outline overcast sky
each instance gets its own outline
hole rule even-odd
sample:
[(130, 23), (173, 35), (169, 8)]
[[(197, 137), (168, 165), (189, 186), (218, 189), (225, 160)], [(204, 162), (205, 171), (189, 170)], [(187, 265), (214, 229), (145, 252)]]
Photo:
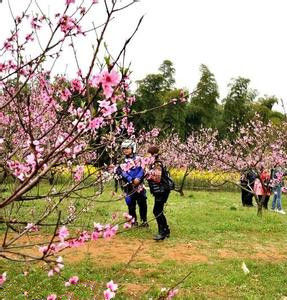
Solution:
[[(287, 0), (146, 0), (142, 0), (121, 15), (111, 27), (106, 38), (113, 53), (117, 52), (126, 38), (133, 30), (140, 16), (144, 13), (145, 17), (140, 29), (129, 48), (127, 57), (132, 62), (133, 79), (140, 79), (149, 73), (157, 72), (158, 67), (164, 59), (169, 59), (175, 64), (177, 87), (187, 87), (192, 92), (199, 79), (199, 64), (206, 64), (215, 75), (222, 99), (227, 93), (227, 85), (232, 78), (239, 76), (250, 78), (252, 87), (257, 89), (262, 94), (274, 95), (284, 99), (287, 105), (287, 86), (286, 82), (287, 62), (287, 20), (286, 16), (287, 6)], [(3, 0), (0, 6), (1, 33), (6, 33), (9, 27), (9, 15), (7, 0)], [(49, 7), (50, 11), (55, 9), (60, 10), (63, 6), (66, 0), (37, 0), (44, 9)], [(21, 5), (28, 2), (27, 0), (9, 0), (16, 11), (21, 9)], [(81, 59), (85, 60), (87, 53), (83, 45)], [(96, 20), (101, 21), (101, 11), (96, 16)]]

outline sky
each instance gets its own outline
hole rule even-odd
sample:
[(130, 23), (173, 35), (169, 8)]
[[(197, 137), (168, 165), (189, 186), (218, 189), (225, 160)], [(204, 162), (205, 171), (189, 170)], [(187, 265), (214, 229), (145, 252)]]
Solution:
[[(185, 87), (191, 91), (195, 88), (200, 76), (199, 68), (201, 64), (207, 65), (216, 78), (219, 88), (221, 100), (226, 96), (231, 79), (240, 76), (249, 78), (251, 82), (251, 87), (257, 89), (261, 95), (275, 95), (287, 104), (287, 86), (286, 82), (287, 62), (287, 41), (286, 37), (287, 27), (287, 20), (286, 16), (287, 6), (287, 0), (142, 0), (119, 14), (117, 19), (113, 21), (105, 38), (112, 54), (116, 54), (119, 50), (127, 37), (133, 32), (139, 18), (144, 15), (144, 21), (128, 49), (127, 61), (131, 61), (132, 79), (136, 80), (144, 78), (147, 74), (157, 72), (159, 65), (166, 59), (173, 61), (176, 71), (175, 79), (178, 87)], [(3, 0), (0, 6), (1, 37), (8, 32), (10, 19), (7, 0)], [(37, 0), (42, 8), (49, 11), (60, 10), (64, 7), (65, 0)], [(90, 40), (80, 41), (78, 54), (81, 61), (85, 65), (93, 38)], [(10, 0), (11, 5), (15, 11), (23, 9), (23, 5), (27, 4), (29, 0)], [(100, 23), (104, 17), (104, 12), (99, 6), (98, 10), (92, 17), (92, 21)], [(60, 68), (73, 72), (70, 66), (71, 57), (67, 55), (66, 60)], [(275, 109), (282, 110), (278, 105)], [(77, 4), (82, 1), (76, 0)], [(92, 0), (84, 0), (88, 2)]]

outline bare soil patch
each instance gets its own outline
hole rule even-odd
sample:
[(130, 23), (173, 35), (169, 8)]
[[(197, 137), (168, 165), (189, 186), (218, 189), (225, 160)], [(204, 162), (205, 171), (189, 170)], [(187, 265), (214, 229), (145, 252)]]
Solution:
[[(282, 261), (287, 259), (287, 250), (276, 244), (263, 244), (255, 243), (248, 245), (243, 242), (237, 242), (232, 244), (222, 248), (218, 248), (210, 242), (204, 241), (191, 241), (188, 243), (175, 243), (171, 240), (156, 242), (152, 240), (143, 240), (131, 238), (124, 238), (120, 236), (116, 236), (109, 240), (100, 239), (96, 241), (91, 241), (80, 247), (67, 249), (60, 253), (64, 258), (65, 262), (76, 263), (81, 261), (88, 256), (98, 265), (107, 266), (120, 263), (127, 264), (132, 261), (141, 262), (153, 265), (167, 261), (172, 261), (191, 264), (196, 263), (206, 263), (210, 259), (244, 259), (248, 258), (250, 259), (274, 262)], [(23, 237), (20, 243), (29, 245), (41, 242), (45, 242), (49, 241), (49, 236), (37, 236)], [(37, 246), (21, 249), (21, 252), (28, 253), (37, 256), (41, 256)]]

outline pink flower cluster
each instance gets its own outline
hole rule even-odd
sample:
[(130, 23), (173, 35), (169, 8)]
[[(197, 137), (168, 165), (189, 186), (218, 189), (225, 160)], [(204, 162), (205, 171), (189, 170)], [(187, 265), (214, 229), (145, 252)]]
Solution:
[(167, 296), (167, 300), (169, 300), (175, 297), (178, 293), (178, 289), (173, 289), (169, 291)]
[(77, 276), (72, 276), (66, 283), (65, 281), (65, 286), (67, 287), (72, 285), (76, 285), (78, 283), (79, 279), (79, 277)]
[(1, 274), (0, 277), (0, 288), (2, 286), (7, 279), (6, 273), (7, 274), (6, 272), (5, 272)]
[(98, 87), (101, 85), (104, 94), (107, 99), (111, 97), (114, 91), (114, 87), (115, 87), (119, 84), (121, 80), (120, 75), (114, 70), (110, 70), (112, 71), (103, 71), (102, 73), (93, 76), (90, 82), (90, 85), (93, 87)]
[(107, 290), (104, 291), (104, 298), (105, 300), (109, 300), (115, 297), (115, 293), (118, 288), (118, 285), (113, 282), (113, 280), (111, 280), (111, 281), (107, 283)]
[(60, 22), (60, 27), (62, 32), (66, 34), (73, 30), (73, 29), (77, 28), (76, 21), (69, 16), (65, 15), (62, 17), (61, 18), (59, 22)]
[(47, 300), (56, 300), (57, 299), (57, 295), (55, 294), (51, 294), (47, 296)]
[(133, 217), (127, 213), (125, 212), (123, 215), (126, 220), (126, 221), (123, 226), (125, 228), (123, 229), (128, 229), (132, 227), (132, 225), (135, 221)]
[(48, 273), (48, 277), (54, 276), (55, 274), (59, 274), (64, 267), (63, 260), (64, 259), (60, 256), (59, 256), (56, 261), (56, 262), (55, 266), (51, 269), (50, 269)]
[[(69, 230), (64, 225), (59, 229), (58, 234), (60, 241), (59, 243), (53, 243), (49, 246), (43, 246), (39, 247), (39, 251), (44, 255), (51, 254), (55, 254), (64, 249), (69, 248), (78, 247), (83, 245), (87, 242), (92, 240), (93, 241), (97, 240), (99, 237), (103, 237), (104, 239), (108, 239), (112, 237), (117, 233), (118, 229), (118, 225), (112, 225), (108, 224), (104, 226), (98, 223), (94, 223), (94, 229), (92, 233), (84, 231), (80, 233), (78, 238), (74, 238), (67, 241), (66, 240), (69, 236)], [(64, 266), (62, 263), (62, 258), (59, 256), (56, 266), (49, 271), (49, 276), (53, 276), (55, 273), (59, 273)]]
[(84, 166), (77, 166), (74, 172), (74, 177), (75, 181), (79, 182), (79, 180), (80, 182), (84, 174)]

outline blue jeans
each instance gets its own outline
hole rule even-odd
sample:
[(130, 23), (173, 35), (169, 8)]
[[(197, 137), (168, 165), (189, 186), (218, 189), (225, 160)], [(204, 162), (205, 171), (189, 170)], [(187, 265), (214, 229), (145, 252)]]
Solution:
[(277, 209), (280, 210), (282, 209), (282, 199), (281, 201), (282, 195), (282, 187), (280, 186), (276, 186), (278, 187), (274, 187), (273, 191), (274, 193), (272, 205), (272, 209), (274, 210), (276, 205), (276, 200), (277, 202)]

